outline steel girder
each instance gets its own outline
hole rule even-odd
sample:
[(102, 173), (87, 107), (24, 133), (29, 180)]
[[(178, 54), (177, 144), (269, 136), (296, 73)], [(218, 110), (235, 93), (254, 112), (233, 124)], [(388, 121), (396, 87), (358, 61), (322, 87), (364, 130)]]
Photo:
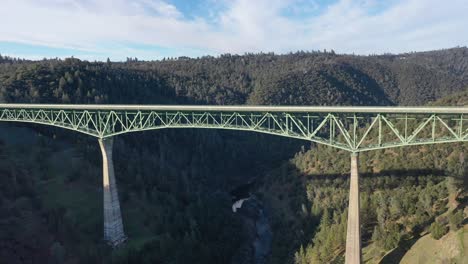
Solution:
[(106, 138), (125, 133), (166, 128), (201, 128), (252, 131), (306, 140), (327, 145), (352, 152), (358, 152), (404, 146), (468, 141), (468, 127), (466, 123), (467, 119), (460, 111), (437, 113), (391, 113), (387, 111), (377, 112), (355, 112), (351, 109), (346, 111), (288, 112), (263, 111), (195, 110), (172, 110), (166, 111), (146, 109), (142, 110), (131, 109), (127, 110), (123, 109), (109, 110), (113, 106), (107, 105), (101, 110), (95, 107), (91, 109), (69, 109), (19, 107), (0, 107), (0, 121), (25, 122), (55, 126), (79, 132), (99, 138)]

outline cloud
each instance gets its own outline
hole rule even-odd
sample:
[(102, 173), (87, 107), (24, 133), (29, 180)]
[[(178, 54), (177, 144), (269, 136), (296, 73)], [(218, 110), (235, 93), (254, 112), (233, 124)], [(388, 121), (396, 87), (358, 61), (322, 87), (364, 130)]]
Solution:
[(326, 5), (315, 1), (295, 0), (204, 0), (204, 5), (214, 7), (205, 15), (189, 16), (180, 11), (175, 4), (162, 0), (2, 0), (2, 6), (0, 12), (0, 41), (5, 41), (71, 49), (90, 54), (86, 57), (109, 57), (116, 59), (139, 55), (146, 60), (177, 55), (198, 56), (203, 53), (210, 54), (272, 51), (280, 53), (299, 50), (333, 49), (338, 52), (366, 54), (372, 53), (399, 52), (445, 48), (468, 43), (468, 2), (461, 0), (444, 1), (434, 0), (392, 0), (388, 1), (370, 0), (339, 0)]

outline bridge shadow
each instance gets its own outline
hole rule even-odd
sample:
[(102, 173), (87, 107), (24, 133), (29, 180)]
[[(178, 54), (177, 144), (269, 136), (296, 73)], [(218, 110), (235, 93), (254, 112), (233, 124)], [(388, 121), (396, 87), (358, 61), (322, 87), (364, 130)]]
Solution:
[[(447, 177), (445, 170), (433, 169), (410, 169), (408, 170), (383, 170), (377, 173), (365, 172), (360, 172), (359, 174), (360, 178), (385, 177), (389, 176), (392, 177), (402, 178), (410, 176), (426, 176)], [(351, 175), (348, 173), (326, 173), (322, 174), (318, 173), (319, 174), (311, 174), (303, 175), (308, 179), (327, 179), (331, 180), (348, 176)], [(298, 173), (301, 170), (297, 169)]]

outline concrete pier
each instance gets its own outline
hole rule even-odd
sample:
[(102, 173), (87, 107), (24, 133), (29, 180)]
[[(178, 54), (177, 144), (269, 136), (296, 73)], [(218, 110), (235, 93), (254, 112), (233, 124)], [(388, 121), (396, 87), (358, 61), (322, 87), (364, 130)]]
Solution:
[(113, 142), (112, 137), (107, 139), (99, 139), (99, 143), (102, 154), (103, 162), (103, 190), (104, 224), (104, 240), (110, 245), (114, 247), (118, 246), (126, 240), (126, 237), (124, 233), (122, 220), (119, 200), (118, 197), (117, 186), (114, 173), (114, 169), (112, 156)]
[(351, 170), (350, 183), (349, 200), (348, 215), (347, 232), (346, 243), (345, 264), (361, 264), (361, 246), (360, 223), (360, 218), (359, 213), (360, 209), (359, 192), (359, 185), (358, 162), (358, 153), (351, 153)]

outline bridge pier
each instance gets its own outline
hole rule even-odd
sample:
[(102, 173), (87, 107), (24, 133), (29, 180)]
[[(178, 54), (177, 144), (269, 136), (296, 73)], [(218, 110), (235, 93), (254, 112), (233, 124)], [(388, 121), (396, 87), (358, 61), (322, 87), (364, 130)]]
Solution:
[(359, 213), (360, 209), (359, 192), (359, 185), (358, 162), (358, 153), (351, 153), (351, 170), (350, 181), (349, 200), (348, 215), (347, 230), (346, 243), (345, 264), (361, 264), (361, 247), (360, 224), (360, 218)]
[(103, 190), (104, 224), (104, 240), (110, 245), (114, 247), (118, 246), (126, 240), (126, 237), (123, 228), (119, 199), (118, 198), (117, 186), (115, 178), (112, 154), (113, 144), (113, 138), (109, 138), (105, 139), (99, 139), (99, 143), (103, 160)]

